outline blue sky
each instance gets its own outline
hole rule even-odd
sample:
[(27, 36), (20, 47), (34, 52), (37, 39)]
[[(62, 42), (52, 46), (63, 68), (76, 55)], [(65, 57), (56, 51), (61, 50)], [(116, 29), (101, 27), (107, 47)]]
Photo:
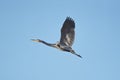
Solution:
[[(120, 10), (119, 0), (0, 0), (0, 80), (120, 80), (120, 42)], [(59, 41), (60, 37), (60, 30), (64, 21), (68, 15), (75, 20), (76, 26), (76, 36), (73, 49), (84, 58), (81, 59), (71, 54), (57, 50), (58, 49), (51, 48), (42, 44), (32, 42), (30, 39), (39, 38), (48, 42), (53, 43)]]

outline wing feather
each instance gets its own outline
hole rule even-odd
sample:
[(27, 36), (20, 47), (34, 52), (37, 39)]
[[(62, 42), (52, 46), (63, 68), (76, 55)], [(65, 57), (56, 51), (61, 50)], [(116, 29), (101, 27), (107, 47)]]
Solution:
[(69, 17), (67, 17), (63, 24), (62, 28), (61, 29), (61, 33), (60, 44), (62, 44), (68, 46), (72, 46), (72, 45), (74, 41), (75, 33), (74, 28), (75, 30), (75, 23), (73, 19)]

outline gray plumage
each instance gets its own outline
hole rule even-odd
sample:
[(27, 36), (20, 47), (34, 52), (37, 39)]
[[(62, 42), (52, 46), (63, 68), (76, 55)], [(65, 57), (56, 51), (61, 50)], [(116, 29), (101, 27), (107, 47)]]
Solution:
[(75, 30), (74, 32), (75, 27), (75, 23), (73, 19), (69, 17), (67, 17), (63, 24), (63, 25), (61, 29), (61, 35), (60, 42), (54, 43), (56, 44), (51, 44), (39, 39), (32, 39), (32, 41), (39, 42), (40, 42), (48, 46), (49, 46), (59, 49), (63, 51), (70, 52), (73, 54), (77, 55), (78, 57), (83, 58), (73, 50), (72, 47), (74, 41), (75, 35)]

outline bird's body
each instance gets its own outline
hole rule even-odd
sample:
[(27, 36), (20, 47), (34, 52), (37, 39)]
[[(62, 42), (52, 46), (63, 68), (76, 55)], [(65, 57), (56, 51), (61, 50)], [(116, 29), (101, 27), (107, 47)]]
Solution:
[(74, 41), (75, 33), (74, 28), (75, 30), (75, 23), (73, 19), (69, 17), (67, 17), (63, 24), (62, 28), (61, 29), (61, 36), (60, 41), (54, 44), (51, 44), (39, 39), (32, 39), (32, 41), (39, 42), (45, 44), (45, 45), (53, 47), (59, 49), (63, 51), (70, 52), (73, 54), (78, 55), (76, 56), (83, 58), (78, 54), (76, 54), (74, 50), (73, 51), (72, 46)]

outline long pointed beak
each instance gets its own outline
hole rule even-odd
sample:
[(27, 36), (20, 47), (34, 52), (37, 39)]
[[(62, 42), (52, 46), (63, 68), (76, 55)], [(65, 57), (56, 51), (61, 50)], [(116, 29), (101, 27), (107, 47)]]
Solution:
[(32, 41), (37, 42), (41, 42), (41, 40), (37, 39), (31, 39)]

